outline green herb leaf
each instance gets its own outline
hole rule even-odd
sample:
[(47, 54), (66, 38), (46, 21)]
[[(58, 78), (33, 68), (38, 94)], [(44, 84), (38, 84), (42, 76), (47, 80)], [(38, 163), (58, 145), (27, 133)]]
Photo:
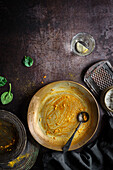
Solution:
[(32, 58), (28, 56), (28, 57), (25, 56), (23, 60), (23, 64), (27, 67), (31, 67), (33, 64), (33, 59)]
[(0, 87), (5, 85), (7, 82), (6, 78), (5, 78), (1, 76), (0, 77)]
[(10, 92), (4, 92), (1, 96), (1, 101), (3, 105), (10, 103), (13, 99), (13, 94), (11, 92), (11, 83), (9, 83), (9, 88), (10, 86), (9, 91)]

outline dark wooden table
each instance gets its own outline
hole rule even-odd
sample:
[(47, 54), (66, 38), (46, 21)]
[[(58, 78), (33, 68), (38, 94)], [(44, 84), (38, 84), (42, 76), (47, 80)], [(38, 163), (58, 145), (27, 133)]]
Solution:
[[(27, 113), (27, 109), (32, 96), (36, 93), (35, 92), (48, 83), (53, 82), (59, 80), (72, 80), (80, 83), (84, 85), (83, 78), (84, 74), (88, 67), (98, 61), (105, 59), (109, 60), (113, 64), (113, 0), (93, 0), (84, 0), (80, 1), (76, 0), (33, 0), (23, 0), (13, 1), (1, 0), (0, 3), (0, 75), (6, 77), (8, 81), (12, 84), (12, 91), (14, 95), (14, 99), (11, 103), (7, 105), (2, 105), (0, 102), (0, 109), (7, 110), (17, 115), (21, 120), (27, 128), (27, 123), (26, 119)], [(94, 38), (96, 42), (96, 46), (94, 51), (89, 55), (85, 57), (82, 57), (72, 54), (70, 50), (70, 43), (73, 36), (80, 32), (86, 32), (91, 34)], [(31, 68), (27, 68), (22, 64), (22, 60), (24, 56), (31, 56), (35, 62)], [(40, 152), (36, 165), (37, 169), (44, 169), (41, 160), (42, 156)], [(0, 96), (4, 91), (8, 91), (8, 82), (4, 87), (0, 88)]]

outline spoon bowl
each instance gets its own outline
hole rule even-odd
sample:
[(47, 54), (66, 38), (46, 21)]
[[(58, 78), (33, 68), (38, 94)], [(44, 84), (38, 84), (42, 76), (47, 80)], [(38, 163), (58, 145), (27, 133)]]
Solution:
[(84, 112), (80, 112), (77, 117), (77, 120), (80, 122), (84, 123), (88, 121), (89, 119), (89, 114), (87, 112), (83, 111)]

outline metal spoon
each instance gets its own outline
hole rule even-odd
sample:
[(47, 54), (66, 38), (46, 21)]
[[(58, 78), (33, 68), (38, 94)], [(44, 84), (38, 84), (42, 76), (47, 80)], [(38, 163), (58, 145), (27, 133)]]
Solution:
[(79, 122), (79, 124), (72, 135), (62, 149), (64, 153), (67, 152), (70, 146), (75, 134), (79, 128), (81, 124), (87, 122), (89, 119), (89, 114), (88, 113), (83, 111), (84, 112), (80, 112), (77, 117), (77, 118)]

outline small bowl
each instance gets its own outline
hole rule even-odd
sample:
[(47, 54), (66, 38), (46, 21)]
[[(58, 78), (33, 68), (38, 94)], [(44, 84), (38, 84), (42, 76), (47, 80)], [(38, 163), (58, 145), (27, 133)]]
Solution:
[[(22, 123), (17, 116), (13, 114), (10, 112), (4, 110), (0, 110), (0, 125), (1, 131), (0, 135), (3, 136), (5, 134), (6, 139), (7, 137), (8, 142), (11, 140), (9, 139), (13, 137), (15, 141), (13, 146), (12, 144), (10, 150), (8, 146), (8, 144), (10, 144), (5, 141), (3, 142), (7, 143), (7, 145), (5, 145), (4, 149), (1, 149), (0, 147), (0, 164), (3, 164), (8, 163), (8, 162), (13, 160), (19, 156), (24, 150), (26, 146), (27, 138), (26, 131), (23, 124)], [(0, 146), (3, 146), (3, 143), (0, 143)], [(10, 136), (9, 134), (10, 132)]]
[(101, 103), (105, 110), (113, 113), (113, 106), (112, 105), (113, 101), (112, 97), (113, 99), (113, 86), (111, 86), (102, 91), (101, 98)]

